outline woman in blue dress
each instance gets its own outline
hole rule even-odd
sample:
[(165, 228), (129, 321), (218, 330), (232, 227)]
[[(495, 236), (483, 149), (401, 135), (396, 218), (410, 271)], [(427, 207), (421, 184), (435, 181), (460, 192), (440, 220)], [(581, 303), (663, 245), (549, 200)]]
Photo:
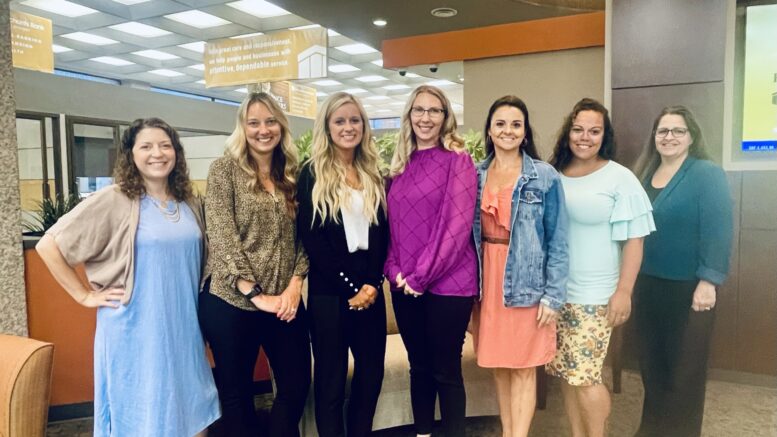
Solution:
[[(36, 248), (57, 281), (81, 305), (98, 308), (94, 350), (95, 395), (94, 400), (94, 436), (205, 436), (208, 426), (220, 416), (217, 394), (211, 371), (205, 356), (204, 343), (197, 321), (197, 299), (202, 267), (207, 256), (201, 210), (193, 195), (183, 150), (177, 132), (161, 119), (137, 119), (124, 133), (114, 171), (115, 183), (91, 195), (49, 229)], [(84, 263), (89, 285), (80, 282), (73, 266)]]

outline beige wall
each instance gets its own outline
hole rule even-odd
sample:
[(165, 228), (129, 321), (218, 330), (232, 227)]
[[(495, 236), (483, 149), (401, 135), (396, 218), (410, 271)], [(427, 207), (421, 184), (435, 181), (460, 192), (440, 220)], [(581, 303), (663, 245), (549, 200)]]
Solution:
[(513, 94), (524, 100), (529, 108), (530, 120), (541, 155), (546, 159), (550, 156), (557, 132), (565, 116), (579, 99), (586, 97), (604, 100), (604, 48), (597, 47), (469, 61), (464, 61), (464, 118), (468, 127), (478, 130), (482, 130), (488, 109), (493, 101), (506, 94)]

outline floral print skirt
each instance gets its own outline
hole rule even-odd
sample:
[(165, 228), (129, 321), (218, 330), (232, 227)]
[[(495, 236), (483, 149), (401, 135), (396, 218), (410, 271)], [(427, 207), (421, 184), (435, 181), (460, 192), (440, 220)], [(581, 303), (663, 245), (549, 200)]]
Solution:
[(562, 378), (569, 384), (575, 386), (586, 386), (602, 383), (602, 370), (612, 331), (612, 328), (608, 326), (606, 317), (607, 305), (595, 305), (573, 304), (566, 303), (562, 308), (560, 316), (557, 322), (557, 352), (553, 361), (546, 365), (546, 373)]

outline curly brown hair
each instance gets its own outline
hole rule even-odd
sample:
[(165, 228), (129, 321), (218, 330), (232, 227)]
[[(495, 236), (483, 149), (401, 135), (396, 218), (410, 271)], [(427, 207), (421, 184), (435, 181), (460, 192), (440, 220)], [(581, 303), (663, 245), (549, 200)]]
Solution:
[(574, 107), (572, 111), (567, 115), (559, 132), (556, 144), (551, 158), (549, 162), (556, 170), (563, 171), (572, 160), (574, 156), (570, 148), (569, 136), (574, 123), (575, 119), (580, 112), (587, 111), (591, 111), (596, 112), (602, 115), (604, 123), (604, 133), (601, 146), (598, 153), (601, 158), (607, 160), (615, 160), (616, 152), (616, 145), (613, 127), (609, 115), (609, 111), (599, 101), (589, 98), (582, 98)]
[(176, 160), (174, 168), (168, 176), (168, 189), (171, 195), (178, 201), (184, 201), (190, 199), (193, 194), (192, 187), (188, 172), (184, 151), (177, 131), (160, 118), (153, 118), (137, 119), (123, 132), (119, 152), (115, 163), (113, 175), (114, 180), (124, 194), (131, 198), (138, 198), (146, 192), (142, 176), (134, 162), (133, 151), (137, 135), (145, 128), (157, 128), (162, 130), (167, 134), (171, 141), (175, 152)]

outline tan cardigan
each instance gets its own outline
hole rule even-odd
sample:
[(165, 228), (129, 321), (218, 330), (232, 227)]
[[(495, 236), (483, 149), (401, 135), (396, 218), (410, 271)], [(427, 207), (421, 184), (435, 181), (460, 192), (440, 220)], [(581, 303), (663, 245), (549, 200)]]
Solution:
[[(120, 191), (117, 185), (111, 185), (96, 192), (83, 200), (71, 211), (59, 219), (46, 233), (52, 235), (60, 251), (70, 266), (75, 266), (83, 263), (90, 286), (99, 291), (112, 287), (122, 287), (126, 290), (121, 302), (125, 305), (129, 303), (132, 295), (134, 276), (134, 243), (139, 220), (139, 198), (130, 198)], [(196, 199), (186, 200), (197, 221), (203, 237), (202, 266), (207, 265), (207, 251), (206, 236), (200, 203)]]

